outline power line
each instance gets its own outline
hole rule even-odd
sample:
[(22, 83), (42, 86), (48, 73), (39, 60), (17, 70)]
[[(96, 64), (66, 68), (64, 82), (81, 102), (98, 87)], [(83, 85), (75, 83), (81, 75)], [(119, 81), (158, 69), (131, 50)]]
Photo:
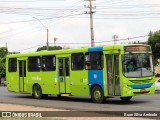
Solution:
[(51, 2), (55, 1), (53, 2), (57, 1), (61, 1), (59, 2), (65, 1), (67, 0), (34, 0), (28, 1), (30, 0), (25, 1), (21, 1), (15, 0), (17, 1), (13, 0), (15, 1), (9, 0), (3, 1), (1, 0), (0, 2), (9, 2), (14, 3), (21, 2), (19, 3), (28, 2), (39, 2), (46, 1)]
[[(58, 18), (67, 17), (81, 15), (85, 14), (83, 13), (79, 14), (74, 14), (63, 16), (57, 16), (50, 18), (42, 18), (38, 20), (46, 20)], [(26, 20), (18, 21), (4, 22), (5, 23), (0, 22), (0, 24), (9, 24), (16, 23), (29, 22), (38, 21), (33, 19), (31, 20)]]
[(36, 48), (45, 44), (44, 42), (43, 44), (41, 44), (27, 48), (19, 50), (16, 51), (21, 51), (19, 52), (31, 49)]
[[(121, 41), (128, 40), (126, 41), (133, 39), (142, 38), (150, 36), (148, 35), (143, 35), (143, 36), (129, 37), (117, 40), (117, 41)], [(91, 44), (88, 42), (82, 42), (70, 43), (72, 42), (68, 43), (70, 42), (66, 43), (67, 42), (63, 43), (58, 43), (58, 42), (55, 44)], [(113, 40), (104, 41), (100, 41), (96, 42), (95, 40), (95, 43), (100, 43), (113, 42), (115, 40), (111, 39)], [(51, 43), (49, 44), (53, 44), (55, 43)]]
[[(144, 37), (148, 37), (150, 35), (143, 35), (141, 36), (129, 37), (121, 39), (116, 40), (117, 41), (129, 41), (133, 39), (144, 38)], [(70, 44), (75, 45), (80, 44), (85, 45), (83, 44), (87, 45), (88, 43), (88, 45), (91, 43), (87, 42), (77, 42), (79, 43), (75, 42), (77, 43), (67, 42), (69, 43), (65, 42), (63, 43), (57, 43), (55, 44), (61, 45), (69, 44), (72, 45)], [(19, 50), (17, 51), (23, 51), (35, 48), (46, 44), (44, 43), (42, 44), (41, 44), (27, 48)], [(114, 40), (112, 39), (113, 40), (104, 41), (94, 42), (98, 44), (100, 43), (113, 42)], [(54, 44), (55, 43), (48, 43), (50, 44)], [(138, 41), (140, 41), (139, 39)]]
[[(67, 11), (67, 13), (63, 13), (63, 11), (60, 11), (56, 13), (61, 15), (70, 15), (70, 14), (73, 14), (73, 12), (76, 12), (77, 10), (81, 10), (81, 9), (77, 8), (77, 6), (81, 5), (79, 3), (82, 3), (82, 1), (80, 0), (74, 3), (72, 5), (68, 6), (65, 7), (65, 10), (66, 8), (70, 8), (71, 10)], [(54, 26), (63, 22), (67, 21), (68, 19), (70, 19), (71, 17), (74, 17), (74, 16), (67, 16), (68, 17), (56, 18), (56, 20), (54, 20), (54, 24), (52, 24), (53, 23), (53, 21), (50, 22), (48, 21), (49, 24), (48, 26), (50, 26), (51, 27), (52, 25), (54, 25)], [(81, 13), (79, 13), (79, 14), (84, 14), (81, 12)], [(77, 16), (79, 16), (78, 14)], [(57, 23), (55, 23), (56, 21)], [(73, 9), (73, 10), (72, 9)], [(69, 13), (68, 12), (69, 12)], [(77, 17), (76, 17), (77, 18)], [(51, 19), (52, 20), (52, 19)], [(58, 22), (57, 21), (58, 21)]]
[[(71, 16), (74, 16), (76, 14), (69, 14), (65, 16), (61, 16), (53, 18), (54, 19), (58, 19), (55, 21), (54, 22), (61, 20), (63, 18), (67, 18)], [(16, 22), (14, 23), (25, 22), (35, 21), (33, 20), (28, 20), (30, 21), (26, 20), (27, 21), (12, 21), (6, 24), (9, 24), (13, 22), (13, 23)], [(79, 1), (74, 3), (74, 4), (75, 5), (75, 4), (80, 5), (77, 3), (80, 3), (82, 1), (80, 0)], [(52, 20), (52, 17), (51, 19), (49, 18), (42, 18), (45, 20)], [(31, 33), (36, 32), (32, 30), (31, 30), (27, 30)], [(17, 33), (18, 37), (20, 35), (23, 35), (23, 33)], [(71, 9), (72, 7), (72, 6), (67, 6)], [(43, 19), (38, 18), (41, 20)], [(40, 31), (40, 30), (41, 29), (37, 30)], [(75, 6), (73, 6), (74, 8)], [(76, 15), (78, 15), (77, 13)], [(50, 21), (49, 23), (51, 23)], [(24, 28), (26, 28), (25, 26)], [(8, 35), (7, 37), (9, 37)], [(75, 8), (75, 10), (76, 10), (76, 9)], [(58, 13), (57, 12), (57, 14), (58, 14)], [(62, 15), (62, 14), (61, 13), (61, 15)], [(64, 15), (65, 15), (65, 14), (64, 13)], [(57, 22), (57, 24), (58, 24), (58, 23)], [(12, 33), (12, 35), (13, 35), (13, 34)], [(14, 33), (14, 35), (15, 35), (15, 34)], [(4, 37), (3, 36), (3, 38), (4, 38)], [(6, 38), (6, 37), (5, 36), (5, 38)]]
[(110, 1), (106, 1), (97, 3), (97, 5), (107, 3), (107, 5), (113, 5), (122, 3), (131, 2), (130, 0), (113, 0), (115, 1), (111, 0)]
[[(37, 14), (37, 16), (40, 15), (45, 16), (53, 14), (56, 15), (53, 18), (54, 19), (45, 19), (47, 18), (51, 18), (53, 17), (47, 17), (43, 18), (41, 18), (45, 20), (46, 27), (47, 26), (55, 25), (55, 23), (60, 21), (61, 23), (65, 21), (67, 20), (65, 19), (70, 19), (75, 17), (78, 18), (86, 18), (88, 19), (90, 17), (81, 16), (83, 15), (67, 16), (68, 13), (75, 12), (71, 14), (73, 14), (77, 12), (82, 12), (80, 11), (84, 9), (79, 9), (81, 8), (74, 9), (77, 4), (79, 7), (79, 3), (83, 2), (81, 1), (83, 0), (79, 0), (72, 4), (73, 6), (73, 8), (67, 6), (67, 7), (63, 9), (62, 7), (55, 7), (55, 9), (51, 7), (44, 7), (35, 8), (30, 7), (28, 10), (28, 8), (18, 7), (15, 8), (22, 8), (20, 9), (16, 9), (13, 12), (13, 13), (15, 12), (15, 15), (24, 14), (24, 15), (26, 14), (31, 15), (36, 17)], [(128, 14), (128, 17), (127, 15), (123, 15), (124, 13), (121, 14), (121, 16), (117, 16), (117, 14), (112, 14), (112, 16), (110, 16), (107, 14), (99, 14), (99, 12), (104, 12), (101, 10), (108, 10), (107, 6), (109, 7), (109, 10), (113, 10), (112, 9), (116, 10), (116, 6), (120, 8), (118, 9), (121, 10), (121, 8), (126, 7), (127, 10), (127, 11), (125, 9), (125, 12), (131, 12), (127, 7), (130, 8), (130, 7), (137, 8), (141, 8), (140, 6), (132, 5), (128, 6), (121, 3), (123, 3), (129, 0), (113, 0), (115, 1), (109, 0), (105, 0), (105, 2), (103, 2), (108, 4), (109, 1), (109, 5), (106, 6), (107, 7), (103, 6), (106, 4), (99, 4), (100, 5), (104, 5), (99, 8), (97, 6), (97, 12), (94, 18), (95, 19), (130, 19), (144, 19), (148, 18), (150, 19), (155, 18), (159, 18), (158, 15), (160, 14), (156, 13), (153, 16), (151, 12), (147, 14), (147, 17), (143, 15), (143, 13), (139, 16), (135, 14), (135, 16), (130, 16), (133, 14)], [(12, 14), (12, 10), (13, 7), (11, 8), (8, 7), (8, 12), (7, 9), (6, 7), (6, 11), (3, 11), (3, 9), (0, 10), (2, 12), (7, 12), (9, 13), (7, 14)], [(65, 16), (67, 17), (62, 16), (56, 17), (58, 16), (57, 14), (62, 15), (67, 15)], [(13, 22), (21, 23), (21, 21), (10, 21)], [(32, 30), (28, 32), (30, 33), (35, 32)], [(141, 5), (143, 6), (142, 9), (143, 8), (147, 5)], [(135, 12), (139, 11), (138, 10), (134, 11), (133, 12)], [(41, 10), (39, 13), (38, 10)], [(40, 29), (37, 31), (36, 32), (40, 31)], [(27, 23), (27, 20), (23, 20), (26, 21)], [(18, 33), (17, 36), (19, 36)], [(148, 15), (151, 14), (150, 16)], [(35, 0), (31, 0), (33, 1)], [(44, 0), (40, 0), (42, 1)], [(98, 2), (96, 3), (98, 4)], [(149, 6), (148, 8), (150, 8)], [(48, 10), (46, 9), (48, 8)], [(29, 20), (28, 22), (30, 22)], [(57, 24), (59, 24), (58, 22)], [(21, 33), (20, 35), (22, 35)], [(104, 9), (101, 9), (102, 8)], [(48, 15), (47, 13), (48, 12)]]
[(152, 16), (148, 17), (97, 17), (93, 19), (112, 19), (117, 20), (115, 19), (120, 19), (124, 20), (124, 19), (126, 20), (129, 19), (127, 20), (131, 19), (129, 20), (138, 19), (147, 19), (145, 18), (150, 19), (155, 19), (160, 18), (160, 17), (155, 17)]
[[(24, 21), (14, 21), (6, 23), (0, 23), (1, 24), (10, 24), (17, 23), (30, 22), (37, 21), (35, 20), (28, 20)], [(70, 17), (70, 16), (83, 15), (81, 14), (73, 14), (75, 15), (70, 15), (61, 17), (57, 17), (57, 18)], [(22, 36), (24, 34), (20, 33), (14, 33), (16, 34), (11, 34), (13, 37), (13, 35)], [(6, 35), (6, 37), (0, 37), (0, 39), (5, 39), (10, 37), (10, 35)], [(53, 19), (55, 18), (46, 18), (44, 19), (38, 19), (40, 20)], [(35, 32), (32, 30), (33, 31), (28, 31), (31, 33)], [(38, 31), (40, 31), (39, 29)], [(37, 30), (36, 31), (37, 33)], [(13, 41), (13, 38), (12, 39)]]

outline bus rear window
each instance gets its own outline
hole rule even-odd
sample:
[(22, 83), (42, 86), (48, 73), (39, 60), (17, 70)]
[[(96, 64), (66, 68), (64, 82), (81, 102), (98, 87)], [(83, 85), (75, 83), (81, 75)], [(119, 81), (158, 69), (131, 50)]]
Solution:
[(11, 58), (9, 59), (8, 70), (10, 72), (16, 72), (17, 70), (17, 59), (15, 58)]

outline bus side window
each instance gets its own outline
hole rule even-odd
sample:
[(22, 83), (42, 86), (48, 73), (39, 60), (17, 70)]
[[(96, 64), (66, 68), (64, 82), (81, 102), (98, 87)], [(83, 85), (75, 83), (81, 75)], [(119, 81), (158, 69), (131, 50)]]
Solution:
[(28, 60), (28, 70), (32, 72), (33, 71), (40, 71), (41, 67), (41, 61), (40, 57), (29, 57)]
[(84, 68), (84, 57), (83, 53), (74, 53), (76, 54), (72, 54), (71, 59), (72, 57), (72, 70), (83, 70)]
[(49, 56), (43, 56), (42, 59), (42, 71), (55, 71), (56, 69), (56, 61), (55, 56), (51, 55)]
[(90, 69), (95, 70), (102, 69), (103, 67), (103, 63), (102, 65), (103, 61), (102, 52), (89, 52), (91, 53), (86, 53), (85, 56), (85, 69), (90, 70)]
[(90, 59), (90, 55), (88, 54), (86, 54), (85, 57), (85, 69), (91, 69)]
[(10, 58), (8, 64), (9, 64), (8, 67), (8, 71), (11, 72), (16, 72), (17, 70), (17, 59), (15, 58)]

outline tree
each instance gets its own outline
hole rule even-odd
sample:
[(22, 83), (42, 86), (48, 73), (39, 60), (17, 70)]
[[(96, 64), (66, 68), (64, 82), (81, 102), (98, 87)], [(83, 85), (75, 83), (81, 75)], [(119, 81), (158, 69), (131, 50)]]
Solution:
[(0, 50), (0, 77), (4, 77), (6, 73), (6, 63), (5, 65), (6, 61), (6, 56), (8, 52), (7, 48), (5, 47), (1, 47)]
[[(60, 46), (49, 46), (49, 51), (54, 50), (61, 50), (63, 48)], [(46, 50), (47, 50), (47, 47), (45, 46), (41, 47), (40, 46), (37, 50), (37, 51)]]
[(159, 31), (153, 32), (151, 31), (149, 34), (148, 43), (151, 47), (153, 53), (154, 59), (156, 62), (159, 57), (160, 59), (160, 29)]
[(137, 41), (138, 42), (134, 41), (133, 44), (147, 44), (147, 42), (143, 42)]

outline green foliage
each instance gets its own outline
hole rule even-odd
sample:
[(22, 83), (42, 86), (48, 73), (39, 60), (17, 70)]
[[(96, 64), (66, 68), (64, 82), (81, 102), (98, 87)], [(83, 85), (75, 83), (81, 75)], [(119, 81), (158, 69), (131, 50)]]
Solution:
[(136, 41), (132, 43), (134, 44), (147, 44), (147, 42), (138, 42), (140, 41), (136, 42)]
[(156, 60), (159, 58), (160, 58), (160, 29), (159, 31), (153, 32), (151, 31), (149, 34), (148, 43), (151, 47), (155, 61)]
[[(63, 48), (60, 46), (49, 46), (49, 51), (54, 50), (61, 50)], [(40, 46), (37, 50), (37, 51), (46, 50), (47, 50), (47, 47), (45, 46), (41, 47)]]
[(5, 73), (6, 69), (5, 65), (6, 61), (6, 56), (8, 52), (7, 48), (5, 47), (1, 47), (0, 50), (0, 77), (5, 76), (6, 71)]

